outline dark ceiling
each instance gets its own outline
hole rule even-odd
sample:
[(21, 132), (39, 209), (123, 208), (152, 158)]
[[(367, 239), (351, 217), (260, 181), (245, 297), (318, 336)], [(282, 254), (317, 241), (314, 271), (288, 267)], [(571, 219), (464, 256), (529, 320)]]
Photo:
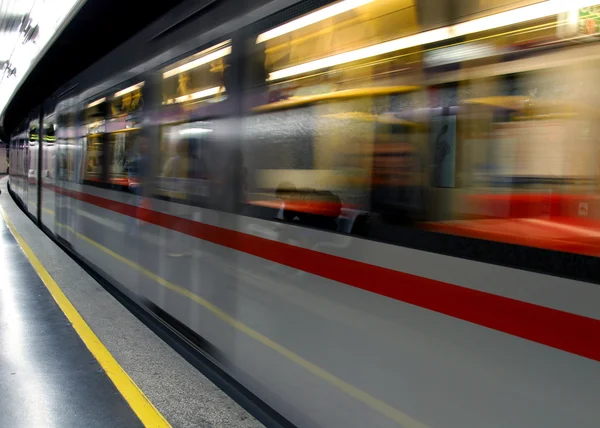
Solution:
[(7, 141), (7, 137), (28, 113), (62, 85), (158, 18), (185, 0), (165, 0), (161, 2), (153, 2), (146, 0), (88, 0), (46, 53), (17, 92), (5, 112), (3, 126), (0, 130), (0, 139)]

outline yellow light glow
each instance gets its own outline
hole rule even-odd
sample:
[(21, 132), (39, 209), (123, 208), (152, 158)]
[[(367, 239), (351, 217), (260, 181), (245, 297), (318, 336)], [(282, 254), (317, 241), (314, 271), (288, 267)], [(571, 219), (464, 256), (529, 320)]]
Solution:
[[(547, 1), (491, 15), (454, 25), (452, 28), (455, 36), (460, 36), (478, 32), (489, 29), (493, 29), (505, 26), (521, 23), (554, 15), (564, 12), (572, 8), (572, 2), (568, 2), (560, 0), (550, 0)], [(593, 6), (598, 0), (590, 2), (582, 2)]]
[(280, 109), (294, 107), (311, 104), (324, 101), (328, 101), (355, 98), (366, 96), (372, 96), (399, 93), (404, 93), (418, 90), (419, 86), (385, 86), (383, 87), (370, 87), (336, 91), (313, 95), (303, 96), (296, 96), (280, 101), (260, 106), (253, 109), (256, 112), (270, 111)]
[(259, 44), (266, 41), (280, 36), (340, 14), (366, 4), (370, 3), (375, 0), (345, 0), (340, 2), (316, 11), (263, 33), (259, 35), (255, 44)]
[(316, 60), (290, 67), (270, 73), (268, 80), (276, 80), (321, 69), (368, 58), (424, 44), (449, 38), (450, 37), (448, 28), (443, 28), (401, 38), (387, 42), (382, 43)]
[(163, 73), (163, 80), (173, 76), (208, 63), (215, 60), (226, 56), (231, 54), (232, 50), (231, 45), (218, 50), (214, 51), (213, 50), (218, 47), (228, 43), (231, 41), (226, 41), (202, 52), (206, 52), (213, 51), (202, 56), (195, 60), (172, 69)]
[[(269, 73), (268, 81), (277, 80), (322, 69), (389, 53), (400, 50), (441, 41), (478, 32), (521, 23), (558, 14), (573, 7), (571, 3), (558, 0), (550, 0), (544, 2), (476, 19), (462, 23), (408, 36), (382, 43), (308, 62)], [(580, 1), (580, 7), (593, 5), (599, 0), (589, 1)]]
[(90, 108), (98, 105), (106, 101), (106, 98), (104, 97), (102, 98), (101, 98), (88, 104), (87, 108)]
[(186, 129), (180, 130), (179, 133), (181, 135), (197, 135), (214, 132), (213, 131), (212, 129), (200, 128), (188, 128)]
[(136, 84), (124, 89), (119, 91), (114, 94), (114, 97), (119, 97), (131, 92), (135, 91), (135, 90), (139, 89), (144, 86), (144, 82), (139, 82), (141, 83)]
[(172, 99), (167, 100), (166, 103), (167, 104), (179, 103), (203, 98), (218, 94), (222, 88), (218, 86), (196, 92), (192, 94), (182, 96)]

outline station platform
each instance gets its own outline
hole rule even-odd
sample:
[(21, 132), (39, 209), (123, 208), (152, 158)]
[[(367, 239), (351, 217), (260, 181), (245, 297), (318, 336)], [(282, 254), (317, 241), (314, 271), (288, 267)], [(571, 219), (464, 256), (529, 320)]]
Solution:
[[(0, 330), (0, 349), (1, 361), (0, 388), (4, 393), (0, 405), (0, 425), (15, 427), (43, 426), (45, 422), (60, 426), (90, 426), (90, 422), (99, 426), (118, 426), (137, 427), (143, 425), (80, 338), (26, 257), (4, 220), (0, 224), (0, 260), (2, 320)], [(59, 405), (44, 406), (44, 403), (55, 403)]]
[(140, 321), (36, 226), (16, 205), (6, 188), (6, 179), (0, 179), (0, 335), (0, 426), (13, 428), (26, 427), (231, 427), (247, 428), (262, 427), (260, 423)]

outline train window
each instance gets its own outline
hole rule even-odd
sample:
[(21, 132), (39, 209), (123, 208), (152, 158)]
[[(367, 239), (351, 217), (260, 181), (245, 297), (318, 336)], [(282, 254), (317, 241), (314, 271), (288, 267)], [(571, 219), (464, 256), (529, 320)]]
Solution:
[[(247, 118), (245, 124), (245, 148), (244, 159), (247, 170), (246, 208), (249, 213), (270, 219), (289, 220), (296, 224), (318, 227), (348, 233), (352, 231), (356, 220), (362, 221), (368, 211), (394, 205), (398, 207), (395, 214), (407, 218), (418, 214), (420, 201), (403, 201), (415, 192), (402, 192), (397, 188), (415, 186), (422, 180), (423, 158), (427, 152), (425, 126), (418, 117), (401, 118), (385, 110), (378, 114), (377, 109), (383, 110), (385, 106), (377, 106), (383, 100), (389, 102), (390, 98), (376, 99), (366, 97), (261, 114)], [(412, 204), (417, 206), (411, 213), (399, 212), (399, 206), (406, 208)], [(287, 129), (281, 129), (279, 123), (286, 123)], [(411, 98), (413, 94), (400, 95)]]
[[(327, 6), (257, 35), (255, 54), (264, 62), (266, 97), (253, 97), (264, 104), (254, 106), (254, 115), (245, 121), (246, 210), (252, 215), (348, 233), (352, 232), (372, 208), (371, 183), (380, 187), (376, 193), (377, 207), (383, 207), (382, 198), (398, 208), (419, 205), (420, 201), (400, 202), (418, 192), (388, 191), (394, 182), (397, 187), (403, 179), (406, 186), (416, 186), (420, 179), (428, 148), (422, 118), (395, 118), (395, 111), (418, 108), (423, 102), (419, 73), (420, 51), (415, 48), (383, 52), (373, 48), (418, 30), (415, 3), (381, 0), (369, 2), (340, 2)], [(418, 207), (410, 213), (402, 213), (404, 219), (416, 215)], [(372, 54), (364, 55), (365, 50), (373, 50)]]
[(48, 120), (44, 122), (44, 126), (43, 141), (50, 143), (54, 143), (56, 140), (56, 129), (57, 125), (55, 121), (50, 119), (48, 119)]
[(37, 187), (38, 167), (37, 161), (39, 149), (40, 127), (39, 120), (32, 120), (29, 124), (29, 138), (28, 147), (26, 151), (26, 165), (28, 186), (29, 190), (28, 197), (28, 201), (29, 209), (32, 215), (36, 215), (36, 211), (33, 207), (37, 206), (37, 200), (35, 191), (35, 187)]
[(103, 134), (90, 134), (85, 137), (86, 149), (85, 174), (84, 179), (88, 181), (98, 182), (102, 182), (102, 176), (104, 160), (103, 155), (103, 145), (102, 138)]
[(56, 177), (56, 172), (55, 168), (56, 164), (55, 154), (56, 146), (56, 133), (57, 123), (54, 115), (49, 115), (44, 117), (44, 131), (42, 137), (43, 146), (42, 147), (42, 173), (41, 171), (42, 180), (47, 183), (52, 183)]
[(145, 82), (141, 82), (118, 91), (114, 94), (110, 103), (111, 109), (111, 118), (121, 118), (139, 111), (143, 108), (144, 99), (143, 101), (143, 89)]
[(131, 162), (135, 157), (139, 149), (138, 145), (139, 133), (137, 129), (127, 129), (108, 134), (109, 183), (117, 185), (127, 187), (136, 179), (136, 172), (131, 169)]
[(81, 139), (85, 148), (84, 180), (97, 183), (104, 182), (104, 139), (106, 128), (107, 98), (103, 97), (87, 104), (82, 111), (86, 135)]
[(224, 41), (174, 64), (163, 70), (163, 104), (167, 105), (184, 103), (191, 104), (210, 101), (215, 102), (225, 99), (225, 72), (228, 66), (228, 58), (231, 53), (231, 41)]
[(37, 124), (37, 121), (32, 121), (29, 128), (29, 138), (30, 142), (34, 142), (38, 140), (39, 136), (39, 128)]
[(389, 93), (406, 79), (398, 78), (415, 63), (415, 50), (405, 49), (398, 53), (381, 48), (387, 42), (417, 31), (417, 18), (415, 5), (413, 1), (380, 0), (352, 2), (343, 1), (325, 7), (257, 35), (256, 42), (264, 59), (265, 74), (269, 90), (268, 103), (287, 101), (287, 105), (321, 100), (332, 97), (358, 96), (367, 94), (372, 95), (377, 91), (373, 87), (379, 86), (378, 92)]
[(75, 166), (79, 160), (78, 155), (81, 149), (76, 140), (76, 115), (72, 107), (68, 107), (59, 113), (57, 119), (56, 139), (57, 145), (55, 152), (55, 164), (56, 176), (59, 180), (70, 181), (74, 181), (78, 180), (79, 174)]
[[(598, 182), (597, 158), (599, 154), (595, 140), (596, 116), (594, 102), (582, 93), (578, 83), (570, 82), (564, 78), (574, 72), (567, 67), (559, 67), (531, 72), (525, 72), (495, 80), (493, 92), (475, 89), (464, 95), (461, 109), (460, 122), (463, 129), (461, 138), (462, 150), (463, 195), (455, 200), (455, 219), (460, 220), (461, 228), (481, 227), (485, 222), (473, 221), (474, 217), (481, 219), (530, 219), (542, 217), (571, 216), (575, 210), (575, 200), (594, 192)], [(586, 81), (593, 67), (585, 72), (578, 72), (579, 79)], [(481, 86), (483, 82), (471, 82), (470, 86)]]
[(84, 107), (83, 112), (83, 121), (92, 132), (97, 132), (97, 128), (101, 127), (104, 123), (106, 116), (107, 101), (105, 97), (98, 99), (93, 101), (89, 103)]
[(199, 205), (204, 205), (209, 194), (209, 166), (208, 159), (210, 155), (214, 125), (210, 122), (192, 122), (183, 124), (163, 126), (162, 130), (160, 150), (160, 168), (156, 188), (157, 196), (176, 201)]
[(138, 162), (140, 154), (145, 149), (141, 147), (140, 132), (140, 113), (143, 108), (143, 89), (146, 82), (142, 81), (115, 92), (112, 96), (110, 102), (111, 109), (110, 114), (111, 116), (106, 125), (108, 166), (108, 180), (110, 184), (127, 188), (136, 184), (139, 179)]
[[(598, 88), (593, 83), (600, 66), (592, 44), (574, 46), (564, 37), (566, 23), (555, 15), (491, 27), (476, 26), (476, 21), (418, 34), (420, 23), (413, 2), (377, 0), (366, 2), (336, 2), (254, 36), (254, 62), (264, 64), (264, 83), (252, 87), (245, 105), (250, 104), (253, 112), (243, 119), (245, 209), (248, 215), (342, 232), (435, 251), (435, 234), (418, 241), (410, 230), (418, 229), (523, 245), (600, 255), (600, 245), (590, 242), (600, 226), (600, 153), (598, 149)], [(593, 44), (596, 32), (580, 26), (572, 30)], [(450, 35), (459, 30), (465, 33), (459, 38)]]
[(571, 53), (566, 49), (560, 52), (523, 60), (508, 74), (496, 73), (506, 67), (506, 63), (490, 63), (481, 68), (488, 76), (463, 82), (459, 95), (460, 103), (458, 118), (458, 149), (459, 179), (456, 191), (447, 194), (446, 215), (420, 225), (429, 230), (508, 243), (594, 255), (600, 255), (595, 239), (600, 219), (597, 188), (600, 181), (598, 135), (598, 114), (597, 89), (589, 87), (600, 67), (598, 60), (586, 59), (584, 54), (570, 66), (561, 61)]

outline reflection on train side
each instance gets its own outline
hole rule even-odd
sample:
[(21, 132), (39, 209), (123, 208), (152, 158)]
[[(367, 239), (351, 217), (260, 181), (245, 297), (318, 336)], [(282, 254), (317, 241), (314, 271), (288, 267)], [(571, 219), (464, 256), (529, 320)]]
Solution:
[[(595, 79), (600, 67), (594, 33), (576, 33), (577, 45), (569, 38), (573, 30), (560, 14), (541, 14), (533, 19), (481, 27), (447, 26), (436, 32), (421, 32), (414, 2), (374, 0), (336, 9), (336, 14), (318, 13), (253, 35), (247, 45), (236, 46), (230, 39), (215, 41), (196, 53), (160, 69), (153, 84), (137, 78), (101, 94), (57, 109), (56, 177), (61, 180), (76, 181), (139, 193), (143, 187), (149, 196), (271, 220), (395, 242), (402, 230), (414, 228), (597, 255), (594, 232), (600, 225), (598, 128), (598, 91)], [(239, 87), (230, 91), (235, 48), (244, 50)], [(145, 94), (154, 92), (155, 106), (145, 102)], [(453, 37), (450, 32), (461, 30), (462, 37)], [(139, 184), (144, 177), (151, 186)]]
[(193, 122), (180, 125), (165, 126), (162, 131), (159, 163), (160, 167), (158, 176), (156, 180), (156, 191), (158, 195), (172, 200), (203, 205), (209, 196), (209, 174), (207, 158), (209, 155), (213, 130), (211, 122)]
[(389, 2), (370, 2), (330, 18), (306, 23), (258, 35), (254, 54), (264, 66), (264, 83), (257, 82), (249, 97), (254, 114), (244, 119), (244, 163), (247, 173), (246, 214), (260, 217), (388, 240), (394, 228), (412, 227), (520, 244), (599, 255), (600, 249), (591, 238), (600, 224), (600, 208), (597, 195), (599, 157), (597, 139), (598, 98), (594, 78), (600, 65), (591, 46), (579, 47), (579, 55), (562, 39), (565, 22), (555, 15), (515, 25), (506, 33), (490, 30), (449, 46), (423, 45), (390, 51), (387, 43), (400, 38), (415, 25), (412, 8), (401, 9)]
[[(600, 6), (587, 11), (561, 1), (515, 0), (457, 1), (370, 0), (223, 2), (172, 27), (170, 14), (150, 29), (161, 38), (136, 37), (81, 75), (43, 105), (42, 126), (56, 122), (56, 144), (42, 140), (43, 183), (41, 208), (28, 205), (39, 201), (39, 180), (28, 187), (28, 171), (37, 165), (29, 129), (41, 126), (31, 114), (11, 140), (11, 187), (30, 212), (41, 212), (44, 225), (101, 275), (199, 335), (217, 351), (212, 356), (241, 384), (297, 426), (357, 427), (422, 426), (487, 427), (526, 426), (597, 426), (598, 352), (589, 336), (598, 329), (598, 272), (595, 258), (565, 253), (600, 256), (599, 143)], [(119, 75), (105, 75), (109, 61), (127, 61), (123, 54), (126, 47), (140, 46), (149, 61), (139, 65), (137, 52)], [(252, 11), (237, 18), (237, 7)]]

